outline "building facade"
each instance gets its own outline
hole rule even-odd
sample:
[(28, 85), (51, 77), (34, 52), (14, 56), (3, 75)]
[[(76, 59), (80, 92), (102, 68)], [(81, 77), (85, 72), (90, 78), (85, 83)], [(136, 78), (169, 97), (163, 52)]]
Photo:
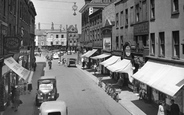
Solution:
[[(184, 67), (184, 37), (184, 23), (183, 25), (184, 16), (183, 9), (184, 1), (180, 0), (173, 0), (169, 1), (165, 0), (161, 1), (157, 0), (151, 0), (150, 3), (150, 7), (149, 11), (150, 13), (149, 18), (150, 16), (149, 23), (150, 27), (149, 28), (150, 44), (149, 46), (150, 50), (148, 58), (148, 62), (150, 60), (154, 60), (158, 62), (159, 63), (167, 64), (168, 66), (180, 68), (180, 69), (176, 71), (180, 73)], [(157, 87), (152, 87), (151, 89), (151, 93), (153, 97), (151, 99), (152, 102), (155, 103), (159, 100), (163, 100), (167, 103), (165, 104), (170, 105), (170, 100), (174, 98), (176, 103), (178, 104), (182, 113), (184, 112), (184, 101), (183, 96), (184, 98), (184, 92), (183, 88), (179, 89), (181, 90), (175, 90), (177, 91), (175, 95), (173, 96), (169, 94), (169, 93), (162, 89), (158, 89), (158, 85)], [(177, 74), (173, 71), (175, 79), (180, 79), (180, 74)], [(181, 86), (176, 84), (170, 83), (172, 81), (170, 80), (169, 81), (165, 80), (164, 82), (163, 80), (164, 84), (166, 81), (171, 84), (176, 85), (180, 88)], [(182, 85), (183, 83), (184, 82), (178, 81), (178, 83)], [(170, 79), (168, 75), (168, 79)], [(162, 78), (161, 76), (160, 79)]]
[(21, 61), (26, 62), (22, 66), (27, 69), (31, 70), (31, 64), (35, 62), (30, 60), (34, 60), (34, 52), (33, 54), (34, 46), (34, 27), (36, 12), (34, 6), (32, 2), (28, 0), (1, 0), (0, 3), (0, 50), (0, 92), (2, 92), (0, 95), (0, 111), (4, 111), (9, 104), (10, 100), (10, 97), (11, 85), (16, 85), (18, 84), (19, 76), (17, 75), (15, 70), (10, 70), (11, 67), (10, 67), (4, 63), (4, 59), (5, 60), (10, 57), (13, 57), (15, 61), (19, 62), (20, 56), (23, 56), (23, 60)]

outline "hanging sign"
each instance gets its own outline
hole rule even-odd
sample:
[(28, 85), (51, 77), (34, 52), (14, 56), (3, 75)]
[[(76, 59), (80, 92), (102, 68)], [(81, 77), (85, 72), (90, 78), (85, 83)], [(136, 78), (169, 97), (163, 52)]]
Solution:
[(5, 37), (4, 40), (4, 48), (9, 52), (14, 53), (18, 53), (19, 51), (20, 45), (21, 47), (21, 42), (19, 38), (17, 37)]

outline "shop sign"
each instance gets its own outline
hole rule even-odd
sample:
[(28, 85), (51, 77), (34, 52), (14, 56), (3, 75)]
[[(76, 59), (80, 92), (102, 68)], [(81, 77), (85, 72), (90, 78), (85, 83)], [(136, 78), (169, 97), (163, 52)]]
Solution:
[(147, 22), (143, 22), (145, 23), (135, 24), (134, 27), (134, 35), (142, 35), (149, 34), (149, 23)]
[(15, 53), (19, 52), (19, 50), (21, 43), (20, 39), (17, 37), (5, 37), (4, 40), (4, 46), (5, 50), (8, 50), (6, 51), (13, 53), (11, 52)]
[(125, 54), (128, 58), (131, 54), (131, 48), (128, 44), (125, 48)]
[(111, 51), (111, 37), (106, 37), (108, 38), (103, 38), (103, 50), (110, 51)]

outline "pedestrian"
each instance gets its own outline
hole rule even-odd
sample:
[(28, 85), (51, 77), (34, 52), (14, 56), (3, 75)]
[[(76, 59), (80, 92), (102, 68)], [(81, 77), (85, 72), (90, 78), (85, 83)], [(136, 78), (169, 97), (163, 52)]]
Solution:
[(30, 83), (32, 82), (28, 83), (28, 87), (29, 95), (31, 93), (32, 89), (32, 83)]
[(24, 82), (24, 94), (26, 94), (26, 92), (27, 86), (26, 88), (27, 84), (28, 83)]
[(12, 85), (11, 88), (11, 98), (12, 108), (14, 108), (14, 103), (15, 91), (15, 86)]
[(179, 115), (180, 111), (178, 104), (175, 103), (173, 98), (171, 101), (170, 114), (173, 115)]
[(15, 88), (14, 101), (14, 111), (16, 112), (18, 109), (18, 107), (20, 103), (20, 93), (19, 88), (16, 84)]
[(49, 69), (53, 68), (52, 67), (52, 62), (50, 58), (48, 61)]
[(32, 65), (33, 70), (36, 71), (37, 64), (35, 63), (37, 62), (33, 62)]
[(84, 68), (84, 58), (82, 56), (81, 60), (82, 64), (82, 68)]
[(95, 62), (94, 67), (94, 74), (96, 74), (97, 70), (97, 66)]
[(165, 112), (165, 105), (164, 101), (160, 101), (162, 102), (159, 102), (159, 106), (157, 115), (166, 115)]

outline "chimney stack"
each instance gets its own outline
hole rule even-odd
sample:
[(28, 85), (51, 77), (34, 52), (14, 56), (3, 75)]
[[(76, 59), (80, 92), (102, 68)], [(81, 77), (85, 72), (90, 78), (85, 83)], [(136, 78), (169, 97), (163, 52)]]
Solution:
[(38, 24), (38, 30), (40, 30), (40, 21)]
[(54, 23), (52, 22), (51, 26), (51, 30), (54, 30)]

